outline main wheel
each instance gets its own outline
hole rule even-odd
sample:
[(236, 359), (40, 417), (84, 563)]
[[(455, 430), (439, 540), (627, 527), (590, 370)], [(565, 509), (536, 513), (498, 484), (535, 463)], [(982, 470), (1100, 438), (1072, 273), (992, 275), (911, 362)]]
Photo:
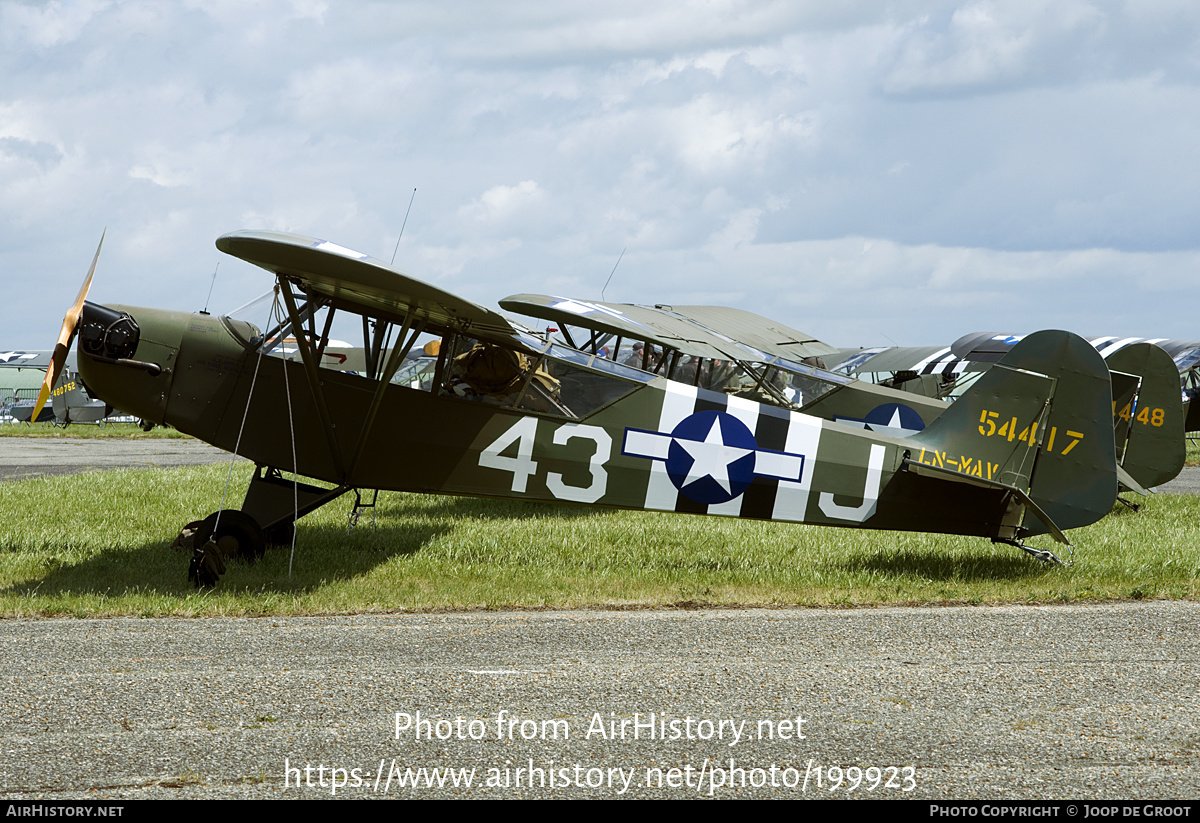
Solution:
[(194, 536), (194, 545), (203, 546), (210, 540), (214, 541), (219, 547), (224, 558), (236, 558), (249, 562), (253, 562), (262, 556), (265, 550), (266, 542), (262, 529), (253, 517), (241, 511), (235, 510), (224, 510), (210, 515), (201, 523)]
[(225, 571), (225, 559), (235, 557), (251, 563), (262, 555), (265, 549), (265, 539), (261, 528), (254, 518), (238, 510), (224, 510), (212, 514), (199, 523), (192, 537), (193, 554), (189, 567), (188, 577), (198, 587), (212, 587)]

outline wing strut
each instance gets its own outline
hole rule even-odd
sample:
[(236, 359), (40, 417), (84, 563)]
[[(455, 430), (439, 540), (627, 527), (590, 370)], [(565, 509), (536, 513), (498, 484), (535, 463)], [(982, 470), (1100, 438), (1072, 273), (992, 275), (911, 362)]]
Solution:
[(428, 319), (424, 318), (414, 324), (416, 312), (410, 309), (397, 336), (386, 366), (379, 377), (370, 408), (363, 423), (349, 468), (349, 474), (352, 475), (360, 458), (387, 389), (404, 356), (410, 351), (416, 340), (423, 331)]
[(290, 284), (283, 276), (279, 278), (280, 289), (294, 329), (301, 329), (300, 333), (294, 335), (307, 373), (309, 385), (315, 401), (336, 473), (340, 483), (345, 481), (346, 475), (332, 420), (327, 405), (325, 397), (317, 371), (316, 363), (308, 341), (303, 333), (303, 325)]
[(769, 396), (775, 399), (776, 403), (785, 408), (799, 409), (801, 405), (792, 402), (775, 386), (771, 384), (765, 376), (771, 367), (764, 366), (761, 374), (750, 362), (738, 361), (745, 372), (753, 378), (760, 389)]

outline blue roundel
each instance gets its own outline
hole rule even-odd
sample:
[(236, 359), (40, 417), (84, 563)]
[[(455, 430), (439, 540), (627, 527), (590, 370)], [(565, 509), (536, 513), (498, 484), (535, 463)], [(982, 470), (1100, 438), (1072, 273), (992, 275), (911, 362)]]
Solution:
[(912, 432), (921, 431), (926, 427), (919, 413), (907, 405), (895, 403), (888, 403), (876, 407), (865, 416), (864, 422), (872, 426), (898, 427)]
[(674, 428), (666, 462), (667, 473), (675, 487), (687, 498), (703, 504), (714, 504), (727, 502), (743, 494), (753, 481), (757, 444), (750, 429), (741, 421), (728, 413), (715, 411), (701, 411), (688, 416)]

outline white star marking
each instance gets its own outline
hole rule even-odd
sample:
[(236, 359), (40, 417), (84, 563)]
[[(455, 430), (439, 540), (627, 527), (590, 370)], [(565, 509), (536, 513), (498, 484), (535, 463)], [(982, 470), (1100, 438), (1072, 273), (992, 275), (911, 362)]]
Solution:
[(560, 301), (549, 308), (568, 311), (581, 315), (593, 313), (600, 313), (649, 331), (648, 327), (617, 310), (585, 301), (556, 298)]
[(901, 421), (899, 409), (894, 409), (891, 417), (887, 424), (869, 423), (863, 420), (835, 417), (834, 422), (865, 429), (871, 431), (887, 434), (898, 437), (908, 437), (921, 430), (904, 427)]
[(336, 253), (344, 256), (359, 260), (366, 259), (369, 255), (326, 241), (322, 241), (313, 245), (314, 248), (324, 251)]
[(679, 438), (675, 438), (675, 442), (685, 449), (693, 459), (693, 463), (683, 484), (685, 486), (709, 476), (722, 487), (726, 493), (731, 493), (728, 471), (729, 464), (754, 452), (754, 450), (724, 445), (719, 419), (714, 417), (713, 424), (703, 442)]
[(10, 352), (0, 353), (0, 362), (8, 363), (15, 359), (32, 359), (36, 357), (36, 355), (24, 352), (16, 351), (8, 351)]
[(917, 432), (919, 430), (906, 428), (901, 421), (900, 411), (898, 408), (893, 411), (893, 415), (886, 425), (870, 424), (870, 430), (890, 434), (900, 437), (907, 437)]

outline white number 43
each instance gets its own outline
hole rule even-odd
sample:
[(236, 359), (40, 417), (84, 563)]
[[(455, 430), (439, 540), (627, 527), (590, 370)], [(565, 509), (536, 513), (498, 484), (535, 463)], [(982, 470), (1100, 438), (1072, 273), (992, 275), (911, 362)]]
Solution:
[[(593, 504), (605, 494), (607, 485), (607, 472), (604, 467), (611, 455), (612, 439), (602, 427), (564, 423), (553, 434), (554, 445), (564, 445), (573, 438), (590, 439), (596, 446), (589, 464), (591, 482), (584, 487), (567, 484), (559, 473), (549, 472), (546, 476), (546, 486), (556, 499)], [(539, 418), (525, 417), (520, 419), (481, 452), (478, 461), (479, 466), (512, 473), (512, 492), (526, 494), (529, 478), (537, 474), (538, 466), (532, 455)], [(508, 451), (516, 443), (516, 456), (505, 456), (503, 452)]]

